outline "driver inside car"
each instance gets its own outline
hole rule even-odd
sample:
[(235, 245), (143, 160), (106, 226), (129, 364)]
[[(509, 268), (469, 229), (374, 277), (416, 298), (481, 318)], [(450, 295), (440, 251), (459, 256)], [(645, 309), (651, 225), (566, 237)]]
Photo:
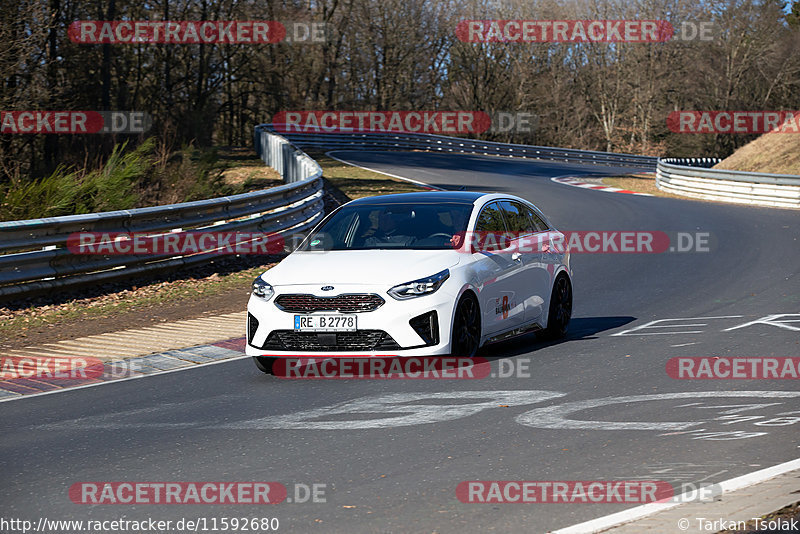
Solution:
[(365, 245), (372, 246), (383, 244), (399, 244), (408, 245), (413, 239), (412, 237), (399, 233), (398, 230), (399, 225), (397, 219), (397, 215), (388, 211), (384, 211), (379, 214), (377, 230), (369, 237), (365, 240)]

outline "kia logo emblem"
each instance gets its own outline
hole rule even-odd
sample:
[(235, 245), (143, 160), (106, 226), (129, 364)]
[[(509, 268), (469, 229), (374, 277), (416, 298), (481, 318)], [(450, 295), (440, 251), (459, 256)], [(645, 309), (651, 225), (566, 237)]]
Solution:
[(327, 286), (320, 287), (322, 291), (330, 291), (334, 289), (334, 286), (327, 285)]

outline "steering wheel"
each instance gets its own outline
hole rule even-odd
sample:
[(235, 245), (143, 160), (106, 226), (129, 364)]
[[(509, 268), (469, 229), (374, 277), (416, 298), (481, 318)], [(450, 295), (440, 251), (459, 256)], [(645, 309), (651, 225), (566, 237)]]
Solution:
[(452, 238), (452, 234), (450, 234), (442, 232), (438, 232), (427, 236), (426, 240), (427, 239), (430, 239), (439, 236), (447, 238), (448, 240)]

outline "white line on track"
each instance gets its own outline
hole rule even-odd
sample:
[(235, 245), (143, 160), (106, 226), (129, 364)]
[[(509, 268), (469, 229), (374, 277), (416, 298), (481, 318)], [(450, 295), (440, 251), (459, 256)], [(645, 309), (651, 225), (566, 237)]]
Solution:
[(344, 160), (332, 155), (333, 152), (346, 152), (343, 150), (335, 150), (324, 153), (325, 155), (333, 159), (342, 163), (369, 171), (381, 174), (398, 179), (436, 190), (444, 191), (444, 189), (428, 184), (424, 182), (392, 174), (363, 166)]
[[(690, 491), (679, 496), (673, 498), (672, 502), (662, 503), (650, 503), (574, 525), (554, 531), (550, 534), (576, 534), (600, 532), (604, 530), (640, 519), (644, 517), (688, 503), (695, 496)], [(788, 472), (800, 469), (800, 458), (721, 482), (719, 486), (723, 495), (773, 478)]]

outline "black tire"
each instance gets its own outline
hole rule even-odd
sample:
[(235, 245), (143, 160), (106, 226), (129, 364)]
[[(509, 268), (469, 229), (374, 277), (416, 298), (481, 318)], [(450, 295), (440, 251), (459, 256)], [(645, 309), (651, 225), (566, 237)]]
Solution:
[(470, 291), (462, 296), (456, 308), (451, 337), (451, 355), (457, 357), (467, 357), (472, 358), (477, 354), (480, 342), (481, 333), (480, 314), (479, 304), (475, 296)]
[(259, 370), (267, 374), (273, 374), (273, 365), (277, 358), (273, 357), (259, 356), (254, 356), (253, 359), (256, 366)]
[(572, 311), (572, 287), (568, 276), (562, 274), (558, 276), (554, 284), (553, 290), (550, 301), (547, 326), (539, 335), (543, 339), (553, 340), (562, 338), (566, 335)]

